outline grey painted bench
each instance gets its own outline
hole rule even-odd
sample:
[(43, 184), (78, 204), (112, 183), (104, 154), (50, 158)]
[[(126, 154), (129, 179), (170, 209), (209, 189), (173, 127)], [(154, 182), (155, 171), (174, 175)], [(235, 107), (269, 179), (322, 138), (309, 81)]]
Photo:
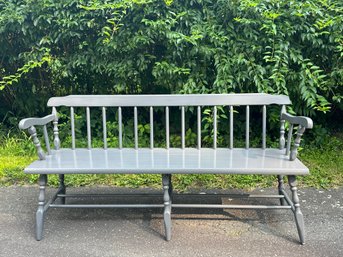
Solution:
[[(296, 184), (296, 175), (308, 175), (309, 170), (297, 157), (297, 151), (302, 136), (306, 128), (312, 128), (312, 119), (305, 117), (296, 117), (286, 113), (286, 105), (291, 104), (290, 98), (283, 95), (253, 94), (213, 94), (211, 95), (73, 95), (62, 97), (53, 97), (48, 102), (48, 106), (52, 108), (52, 114), (42, 118), (29, 118), (21, 120), (19, 125), (20, 129), (28, 129), (38, 152), (39, 160), (33, 162), (25, 169), (25, 173), (39, 174), (39, 196), (38, 209), (36, 213), (36, 239), (41, 241), (45, 212), (51, 208), (164, 208), (164, 224), (167, 241), (171, 239), (171, 218), (172, 208), (190, 208), (289, 209), (293, 211), (301, 244), (304, 243), (304, 226), (303, 217), (300, 207)], [(267, 197), (280, 199), (280, 205), (229, 205), (207, 204), (178, 204), (172, 203), (172, 174), (253, 174), (276, 175), (278, 180), (278, 195), (249, 195), (253, 197)], [(163, 193), (161, 197), (161, 204), (70, 204), (65, 201), (67, 197), (64, 179), (64, 174), (111, 174), (115, 173), (128, 174), (162, 174)], [(281, 110), (279, 148), (266, 148), (267, 107), (271, 105), (279, 105)], [(71, 134), (71, 148), (60, 148), (57, 108), (62, 106), (70, 108)], [(150, 147), (145, 148), (139, 147), (138, 132), (138, 110), (149, 107), (150, 127)], [(75, 133), (75, 115), (74, 108), (85, 108), (87, 129), (87, 148), (77, 148)], [(92, 148), (91, 114), (91, 108), (101, 108), (102, 112), (103, 136), (103, 148)], [(250, 108), (261, 108), (262, 121), (261, 125), (262, 135), (260, 148), (251, 148), (249, 139), (252, 127), (250, 123)], [(245, 148), (234, 148), (234, 116), (236, 106), (243, 106), (245, 119)], [(213, 147), (207, 148), (202, 146), (202, 111), (204, 107), (211, 108), (213, 115)], [(106, 124), (108, 116), (105, 111), (109, 108), (116, 108), (118, 115), (118, 148), (109, 148), (107, 142), (108, 136)], [(229, 143), (228, 147), (218, 147), (217, 140), (218, 124), (218, 107), (228, 108), (228, 119)], [(181, 120), (181, 148), (172, 148), (170, 142), (169, 115), (172, 108), (180, 112)], [(165, 148), (158, 148), (154, 146), (154, 115), (156, 107), (164, 109)], [(124, 146), (123, 139), (123, 108), (133, 108), (134, 147), (129, 148)], [(186, 125), (185, 118), (187, 107), (193, 107), (197, 130), (197, 147), (187, 147), (185, 136)], [(48, 201), (45, 195), (48, 174), (59, 174), (60, 185), (55, 195)], [(45, 142), (46, 150), (44, 151), (38, 138), (35, 126), (43, 126), (43, 135)], [(53, 150), (50, 146), (47, 124), (53, 122)], [(286, 174), (291, 192), (290, 197), (285, 190), (283, 178)], [(286, 141), (285, 134), (285, 122), (289, 123), (288, 136)], [(297, 133), (293, 136), (293, 130), (297, 126)], [(61, 199), (60, 203), (56, 203), (56, 199)]]

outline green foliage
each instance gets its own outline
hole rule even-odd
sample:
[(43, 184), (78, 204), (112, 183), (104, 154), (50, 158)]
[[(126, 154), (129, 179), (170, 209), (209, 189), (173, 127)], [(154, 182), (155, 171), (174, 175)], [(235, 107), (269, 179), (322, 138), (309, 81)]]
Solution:
[(5, 86), (10, 86), (14, 83), (18, 83), (21, 78), (26, 74), (37, 68), (41, 68), (45, 63), (49, 64), (51, 60), (51, 58), (49, 54), (49, 49), (39, 49), (45, 51), (43, 55), (40, 59), (41, 60), (30, 60), (22, 67), (18, 68), (17, 72), (15, 74), (7, 76), (4, 76), (0, 82), (0, 90), (4, 89)]
[[(314, 116), (318, 114), (317, 120), (330, 110), (337, 117), (342, 116), (343, 106), (343, 61), (343, 5), (341, 0), (312, 0), (302, 1), (270, 0), (188, 0), (90, 0), (0, 0), (0, 127), (5, 123), (17, 126), (19, 117), (47, 114), (46, 101), (51, 96), (71, 94), (202, 93), (260, 92), (286, 94), (290, 96), (296, 113)], [(312, 140), (318, 145), (323, 145), (322, 149), (304, 149), (300, 154), (312, 171), (312, 175), (303, 179), (305, 185), (324, 187), (342, 185), (342, 136), (329, 143), (326, 135), (328, 131), (324, 120), (321, 126), (315, 127)], [(0, 184), (35, 183), (38, 176), (23, 176), (22, 169), (34, 159), (34, 146), (24, 134), (18, 140), (9, 135), (0, 135)], [(225, 187), (268, 186), (274, 182), (269, 177), (251, 176), (175, 176), (179, 191), (194, 186)], [(68, 184), (81, 185), (94, 183), (124, 186), (160, 185), (159, 176), (100, 176), (86, 175), (82, 176), (69, 176)], [(218, 107), (218, 145), (228, 145), (227, 128), (220, 124), (227, 124), (227, 111)], [(205, 108), (203, 114), (204, 144), (209, 145), (213, 144), (212, 110)], [(116, 111), (108, 111), (108, 145), (114, 147), (118, 146)], [(65, 109), (60, 112), (60, 134), (66, 147), (71, 145), (69, 118)], [(133, 146), (132, 112), (124, 115), (123, 143), (127, 146)], [(180, 147), (179, 112), (171, 115), (171, 146)], [(92, 133), (94, 146), (101, 146), (101, 121), (93, 118), (100, 115), (100, 110), (92, 111)], [(75, 127), (79, 147), (86, 146), (87, 142), (82, 140), (86, 126), (83, 114), (76, 112)], [(148, 117), (140, 115), (139, 126), (140, 144), (149, 145), (149, 133)], [(187, 120), (186, 145), (196, 146), (195, 120)], [(279, 109), (268, 113), (272, 130), (278, 124)], [(243, 121), (238, 118), (235, 122), (234, 136), (242, 139)], [(155, 126), (155, 136), (160, 147), (165, 145), (163, 130)], [(58, 179), (54, 175), (49, 182), (56, 186)], [(260, 113), (252, 111), (252, 118), (259, 119)], [(259, 139), (253, 139), (250, 145), (260, 145)], [(261, 132), (254, 129), (251, 133), (253, 138)], [(243, 112), (237, 107), (234, 112)], [(191, 107), (186, 112), (195, 112)], [(237, 140), (235, 144), (245, 144)]]
[(0, 115), (4, 116), (11, 109), (17, 117), (45, 113), (46, 99), (53, 95), (96, 93), (205, 93), (258, 92), (289, 94), (294, 103), (295, 111), (300, 114), (313, 115), (317, 112), (327, 112), (330, 108), (342, 110), (343, 45), (342, 0), (281, 1), (277, 0), (220, 0), (216, 1), (202, 0), (179, 1), (145, 0), (94, 0), (90, 1), (76, 0), (5, 0), (0, 0), (0, 88)]

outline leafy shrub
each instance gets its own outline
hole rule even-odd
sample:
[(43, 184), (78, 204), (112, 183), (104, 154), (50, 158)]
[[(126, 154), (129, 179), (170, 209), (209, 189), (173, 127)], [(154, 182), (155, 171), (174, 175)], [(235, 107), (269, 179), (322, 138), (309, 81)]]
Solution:
[(0, 89), (0, 116), (7, 117), (10, 110), (15, 117), (46, 113), (46, 101), (50, 96), (71, 94), (158, 93), (207, 93), (258, 92), (288, 94), (294, 102), (294, 111), (300, 114), (311, 115), (333, 109), (342, 113), (342, 104), (343, 10), (342, 0), (314, 0), (302, 1), (270, 0), (192, 0), (188, 1), (174, 0), (120, 0), (116, 1), (102, 0), (85, 1), (81, 0), (0, 0)]

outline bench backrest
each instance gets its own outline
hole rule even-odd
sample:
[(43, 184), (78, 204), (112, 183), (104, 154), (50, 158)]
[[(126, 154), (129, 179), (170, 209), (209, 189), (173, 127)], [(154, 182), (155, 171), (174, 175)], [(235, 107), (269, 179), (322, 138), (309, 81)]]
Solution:
[[(71, 126), (72, 148), (75, 149), (75, 130), (74, 107), (82, 107), (86, 108), (87, 136), (88, 148), (92, 148), (91, 129), (90, 108), (95, 107), (102, 107), (103, 141), (105, 150), (107, 146), (106, 107), (114, 107), (118, 108), (118, 123), (119, 129), (118, 134), (119, 144), (119, 148), (123, 148), (123, 134), (122, 107), (134, 107), (134, 134), (135, 148), (138, 148), (138, 107), (150, 107), (150, 148), (154, 148), (154, 107), (165, 107), (165, 116), (166, 148), (170, 148), (169, 119), (169, 107), (178, 106), (181, 110), (181, 148), (185, 148), (185, 107), (196, 107), (197, 112), (197, 147), (201, 149), (201, 121), (202, 107), (207, 106), (213, 108), (213, 148), (217, 148), (217, 106), (229, 106), (230, 110), (229, 121), (230, 148), (233, 148), (233, 126), (234, 106), (245, 106), (246, 110), (246, 116), (245, 147), (249, 149), (250, 113), (250, 106), (262, 106), (262, 149), (266, 148), (266, 121), (267, 117), (266, 106), (274, 104), (285, 106), (291, 103), (289, 97), (284, 95), (272, 95), (260, 93), (255, 93), (251, 94), (226, 94), (170, 95), (73, 95), (62, 97), (54, 97), (49, 99), (48, 106), (53, 108), (53, 112), (56, 113), (56, 107), (65, 106), (70, 108), (71, 120)], [(280, 143), (284, 138), (284, 124), (281, 124), (280, 137)]]

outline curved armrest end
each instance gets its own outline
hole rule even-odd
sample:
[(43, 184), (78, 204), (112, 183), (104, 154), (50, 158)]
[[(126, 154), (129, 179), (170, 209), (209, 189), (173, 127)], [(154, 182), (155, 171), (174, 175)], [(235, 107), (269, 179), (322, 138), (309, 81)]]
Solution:
[(294, 116), (290, 114), (286, 113), (282, 113), (281, 118), (282, 119), (287, 121), (293, 124), (301, 125), (303, 127), (307, 129), (312, 129), (313, 127), (313, 122), (311, 118), (303, 116)]
[(46, 125), (47, 123), (51, 122), (56, 119), (56, 114), (51, 114), (41, 118), (30, 118), (22, 119), (19, 123), (19, 128), (22, 129), (28, 129), (29, 127), (37, 125), (40, 126)]

